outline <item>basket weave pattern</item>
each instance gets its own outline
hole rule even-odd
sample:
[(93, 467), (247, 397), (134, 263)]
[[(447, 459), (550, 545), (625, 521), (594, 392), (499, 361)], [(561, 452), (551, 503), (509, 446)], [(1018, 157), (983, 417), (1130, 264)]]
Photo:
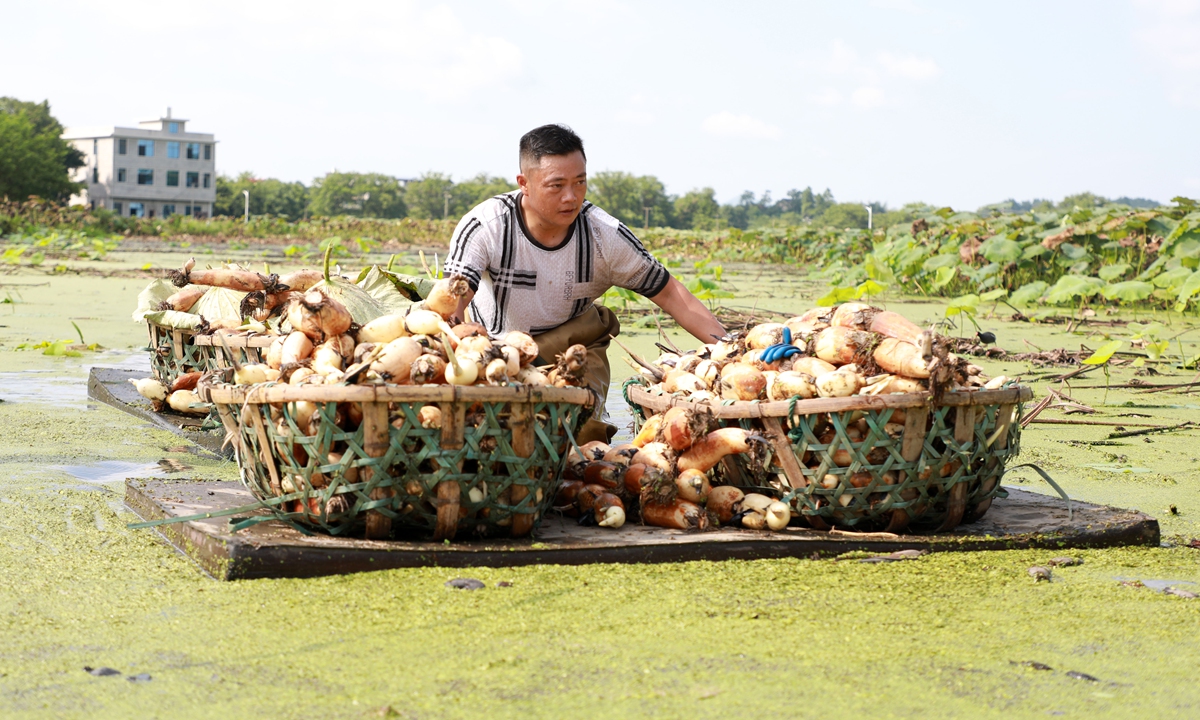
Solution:
[[(275, 503), (275, 514), (336, 535), (364, 529), (368, 537), (385, 537), (393, 530), (448, 539), (458, 534), (528, 536), (552, 500), (570, 441), (565, 427), (575, 432), (586, 418), (587, 391), (575, 389), (491, 388), (414, 388), (357, 386), (295, 387), (274, 385), (251, 390), (219, 385), (208, 391), (228, 432), (237, 437), (243, 482), (259, 499)], [(305, 433), (296, 412), (296, 401), (315, 402), (319, 415)], [(441, 409), (442, 427), (423, 427), (418, 414), (429, 403)], [(339, 425), (346, 412), (363, 416), (356, 430), (344, 430)]]
[(241, 363), (247, 364), (262, 362), (265, 349), (276, 339), (272, 336), (225, 337), (229, 352), (211, 335), (197, 335), (189, 330), (172, 328), (147, 321), (151, 366), (154, 377), (168, 386), (180, 375), (195, 371), (217, 370), (232, 367), (231, 354)]
[[(787, 401), (770, 403), (736, 403), (732, 406), (711, 407), (721, 425), (743, 427), (765, 438), (766, 453), (729, 456), (718, 468), (726, 483), (779, 496), (813, 527), (824, 529), (834, 526), (858, 530), (947, 531), (984, 515), (994, 498), (1005, 494), (999, 483), (1005, 464), (1019, 453), (1021, 402), (1030, 396), (1028, 389), (1015, 387), (1002, 390), (946, 395), (941, 405), (930, 405), (928, 394)], [(643, 416), (672, 404), (688, 406), (687, 401), (652, 395), (635, 385), (626, 390), (631, 405)]]

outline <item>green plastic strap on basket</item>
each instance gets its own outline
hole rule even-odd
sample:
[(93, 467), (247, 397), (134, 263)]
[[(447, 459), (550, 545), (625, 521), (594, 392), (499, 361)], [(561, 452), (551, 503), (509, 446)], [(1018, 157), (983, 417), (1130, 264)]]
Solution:
[(643, 408), (639, 404), (635, 403), (630, 399), (629, 392), (629, 388), (633, 385), (639, 385), (643, 387), (649, 387), (645, 379), (635, 375), (626, 380), (622, 385), (622, 394), (626, 403), (642, 422), (646, 420)]
[[(286, 501), (301, 496), (297, 493), (277, 497), (266, 501), (257, 501), (251, 504), (224, 510), (179, 517), (161, 519), (128, 524), (126, 528), (132, 530), (149, 528), (164, 525), (230, 516), (261, 509), (272, 509)], [(265, 516), (270, 519), (276, 516)]]
[(301, 525), (282, 515), (276, 513), (271, 515), (257, 516), (248, 518), (235, 522), (236, 518), (230, 518), (230, 528), (231, 532), (235, 533), (261, 523), (269, 521), (279, 521), (284, 523), (305, 536), (314, 536), (314, 533)]
[(567, 421), (567, 415), (565, 414), (560, 418), (560, 422), (571, 446), (579, 453), (580, 457), (586, 457), (586, 456), (576, 441)]
[[(1032, 463), (1027, 463), (1015, 466), (1005, 470), (1001, 477), (1015, 470), (1023, 468), (1028, 468), (1032, 469), (1036, 472), (1066, 501), (1068, 510), (1068, 519), (1073, 521), (1073, 508), (1071, 499), (1065, 491), (1051, 478), (1049, 474), (1037, 465)], [(999, 487), (999, 481), (996, 486)]]

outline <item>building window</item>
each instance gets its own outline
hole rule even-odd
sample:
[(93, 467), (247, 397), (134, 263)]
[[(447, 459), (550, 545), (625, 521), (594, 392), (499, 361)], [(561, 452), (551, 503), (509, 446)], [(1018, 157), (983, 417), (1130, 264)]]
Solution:
[(195, 188), (199, 187), (199, 172), (187, 172), (186, 177), (186, 187), (191, 188)]
[(208, 172), (203, 175), (203, 188), (210, 188), (211, 180), (211, 176)]
[(152, 219), (153, 218), (155, 217), (155, 211), (152, 207), (148, 212), (148, 217)]
[(154, 153), (154, 141), (150, 140), (138, 140), (138, 156), (153, 157)]
[(204, 160), (211, 160), (211, 156), (212, 144), (205, 144), (204, 149)]
[(145, 216), (145, 207), (144, 203), (130, 203), (129, 210), (129, 216), (141, 218)]
[(99, 183), (98, 167), (94, 167), (92, 173), (92, 183)]
[[(168, 132), (173, 133), (178, 133), (179, 129), (179, 124), (176, 122), (169, 122), (168, 125)], [(165, 210), (164, 213), (165, 215)]]
[[(153, 170), (147, 169), (138, 169), (138, 179), (137, 181), (139, 185), (153, 185)], [(131, 203), (131, 209), (133, 206)]]
[(176, 159), (180, 157), (180, 143), (176, 141), (169, 141), (167, 144), (167, 157), (170, 158)]
[(125, 155), (127, 152), (127, 140), (124, 138), (120, 138), (117, 140), (118, 148), (118, 154)]
[(197, 160), (200, 159), (200, 143), (187, 143), (187, 159)]
[(174, 214), (175, 214), (175, 204), (164, 204), (162, 208), (162, 214), (163, 218), (167, 218)]
[(126, 168), (118, 168), (117, 173), (117, 182), (126, 182)]
[(179, 171), (169, 170), (166, 174), (166, 185), (172, 187), (177, 187), (179, 183)]
[(113, 210), (116, 215), (120, 216), (123, 210), (123, 203), (114, 201), (113, 204)]

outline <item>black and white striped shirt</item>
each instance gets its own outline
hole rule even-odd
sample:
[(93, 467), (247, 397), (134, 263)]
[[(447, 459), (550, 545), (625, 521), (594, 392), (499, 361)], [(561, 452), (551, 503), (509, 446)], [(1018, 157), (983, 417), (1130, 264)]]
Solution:
[(475, 295), (470, 307), (471, 317), (485, 326), (494, 338), (515, 330), (538, 335), (582, 314), (598, 298), (615, 285), (651, 298), (665, 288), (670, 276), (666, 268), (651, 255), (629, 229), (607, 213), (586, 200), (564, 243), (554, 248), (544, 247), (530, 235), (519, 208), (521, 190), (493, 197), (472, 209), (455, 228), (444, 273), (465, 275)]

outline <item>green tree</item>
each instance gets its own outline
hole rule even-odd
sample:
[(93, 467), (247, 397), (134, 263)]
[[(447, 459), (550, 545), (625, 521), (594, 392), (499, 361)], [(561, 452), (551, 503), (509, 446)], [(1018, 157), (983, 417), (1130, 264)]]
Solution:
[(71, 182), (69, 172), (84, 165), (84, 154), (61, 138), (63, 127), (50, 113), (48, 102), (33, 103), (3, 96), (0, 100), (0, 195), (22, 200), (33, 195), (49, 199), (64, 200), (82, 187), (81, 183)]
[(272, 178), (257, 178), (250, 172), (244, 172), (233, 178), (218, 175), (216, 187), (216, 201), (214, 205), (214, 215), (241, 216), (245, 209), (244, 191), (250, 191), (250, 213), (254, 215), (276, 215), (295, 221), (303, 217), (309, 201), (309, 190), (302, 182), (286, 182)]
[(868, 214), (866, 208), (861, 203), (837, 203), (826, 209), (819, 219), (819, 225), (841, 229), (848, 228), (867, 228), (868, 222)]
[(686, 229), (713, 229), (720, 226), (720, 206), (715, 197), (715, 192), (713, 188), (708, 187), (701, 189), (694, 189), (674, 200), (674, 207), (675, 227)]
[(1091, 209), (1107, 203), (1107, 199), (1090, 192), (1084, 192), (1065, 197), (1057, 205), (1055, 209), (1059, 212), (1070, 212), (1077, 207), (1083, 209)]
[(333, 172), (315, 180), (309, 192), (309, 214), (330, 216), (341, 215), (382, 218), (397, 218), (406, 217), (408, 210), (405, 199), (405, 189), (397, 178), (377, 173), (347, 173)]
[(424, 219), (459, 218), (480, 203), (496, 195), (515, 190), (517, 186), (503, 178), (482, 173), (468, 180), (455, 184), (448, 174), (429, 172), (409, 184), (405, 189), (410, 215)]
[(452, 191), (454, 184), (449, 175), (433, 172), (426, 172), (416, 180), (408, 183), (404, 190), (409, 213), (413, 217), (421, 219), (438, 219), (451, 216), (451, 208), (448, 204), (454, 199)]
[(460, 217), (480, 203), (494, 196), (517, 189), (516, 184), (504, 178), (481, 173), (473, 178), (456, 184), (452, 188), (450, 218)]
[(635, 176), (629, 173), (614, 171), (603, 171), (588, 177), (588, 200), (631, 227), (642, 227), (646, 222), (646, 208), (649, 208), (649, 224), (653, 226), (670, 227), (674, 218), (674, 207), (672, 198), (668, 196), (662, 183), (655, 176)]

